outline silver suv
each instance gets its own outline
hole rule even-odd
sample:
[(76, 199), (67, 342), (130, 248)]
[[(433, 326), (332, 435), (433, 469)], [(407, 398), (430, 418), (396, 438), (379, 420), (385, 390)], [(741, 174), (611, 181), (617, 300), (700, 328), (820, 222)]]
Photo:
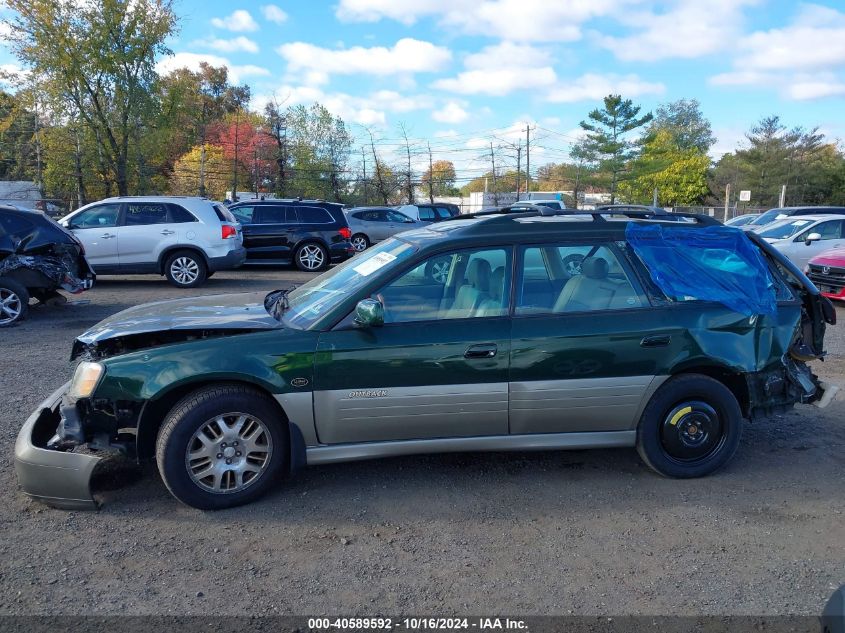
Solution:
[(186, 288), (200, 285), (216, 271), (240, 267), (246, 257), (241, 226), (228, 209), (221, 204), (197, 197), (154, 197), (115, 197), (87, 205), (63, 218), (60, 223), (74, 233), (84, 245), (87, 258), (97, 274), (163, 274), (174, 286)]

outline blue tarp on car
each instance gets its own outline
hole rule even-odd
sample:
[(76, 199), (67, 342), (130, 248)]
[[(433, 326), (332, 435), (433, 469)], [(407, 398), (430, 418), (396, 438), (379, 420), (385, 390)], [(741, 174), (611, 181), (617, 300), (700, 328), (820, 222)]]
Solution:
[(774, 315), (777, 310), (774, 282), (764, 257), (742, 230), (725, 226), (711, 226), (700, 228), (683, 228), (676, 225), (666, 230), (661, 225), (630, 222), (626, 230), (627, 241), (646, 266), (654, 283), (670, 298), (681, 301), (697, 299), (718, 302), (739, 313), (747, 315)]

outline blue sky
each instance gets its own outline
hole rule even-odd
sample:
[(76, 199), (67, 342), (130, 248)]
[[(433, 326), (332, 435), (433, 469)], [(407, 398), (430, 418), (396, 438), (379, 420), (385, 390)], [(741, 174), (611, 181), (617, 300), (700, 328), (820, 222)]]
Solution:
[(537, 126), (533, 164), (562, 159), (581, 119), (609, 92), (619, 92), (650, 110), (661, 103), (685, 97), (699, 99), (719, 138), (714, 155), (734, 148), (746, 130), (763, 115), (779, 114), (788, 125), (819, 126), (832, 137), (845, 137), (845, 2), (837, 0), (804, 3), (781, 0), (332, 0), (278, 0), (273, 4), (260, 0), (177, 0), (177, 11), (182, 17), (180, 34), (169, 44), (176, 55), (159, 63), (163, 70), (183, 65), (196, 66), (202, 60), (229, 66), (234, 80), (251, 85), (255, 108), (273, 98), (290, 104), (319, 101), (344, 118), (358, 138), (365, 138), (367, 126), (387, 145), (397, 139), (399, 122), (405, 123), (411, 136), (470, 162), (490, 140), (506, 144), (529, 122)]

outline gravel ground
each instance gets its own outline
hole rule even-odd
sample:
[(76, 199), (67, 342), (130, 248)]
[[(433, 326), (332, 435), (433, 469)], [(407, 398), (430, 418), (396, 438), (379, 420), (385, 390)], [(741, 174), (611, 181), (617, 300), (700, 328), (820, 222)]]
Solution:
[[(105, 278), (83, 298), (91, 303), (33, 309), (28, 322), (0, 334), (5, 359), (0, 400), (0, 481), (8, 493), (0, 511), (0, 614), (373, 614), (377, 613), (660, 614), (817, 614), (833, 590), (845, 582), (845, 452), (842, 400), (823, 411), (805, 405), (786, 415), (748, 426), (736, 459), (721, 473), (698, 481), (670, 481), (651, 474), (632, 450), (423, 456), (310, 468), (258, 503), (234, 510), (206, 514), (181, 505), (169, 495), (151, 466), (138, 475), (128, 473), (121, 487), (102, 493), (105, 504), (100, 512), (63, 512), (31, 502), (17, 491), (12, 462), (13, 443), (21, 423), (44, 397), (70, 377), (68, 357), (73, 336), (107, 315), (134, 304), (186, 295), (155, 277)], [(194, 295), (280, 287), (308, 276), (287, 270), (220, 272)], [(832, 328), (827, 343), (833, 357), (815, 370), (845, 384), (845, 325)]]

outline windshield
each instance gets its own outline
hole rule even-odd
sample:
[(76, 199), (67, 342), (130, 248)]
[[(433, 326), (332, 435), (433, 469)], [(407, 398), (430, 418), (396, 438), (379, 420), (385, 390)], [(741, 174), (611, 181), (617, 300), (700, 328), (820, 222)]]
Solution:
[(391, 238), (367, 250), (338, 266), (290, 292), (287, 296), (289, 307), (284, 313), (281, 323), (301, 330), (307, 328), (371, 280), (374, 275), (380, 275), (393, 269), (416, 252), (418, 247), (397, 238)]
[(788, 238), (796, 234), (801, 230), (812, 224), (813, 220), (801, 219), (780, 222), (759, 232), (760, 237), (774, 239), (783, 239)]
[(758, 226), (762, 226), (770, 223), (778, 219), (778, 216), (783, 214), (786, 218), (786, 214), (784, 214), (782, 209), (776, 208), (777, 209), (772, 209), (762, 214), (750, 223), (751, 225)]

